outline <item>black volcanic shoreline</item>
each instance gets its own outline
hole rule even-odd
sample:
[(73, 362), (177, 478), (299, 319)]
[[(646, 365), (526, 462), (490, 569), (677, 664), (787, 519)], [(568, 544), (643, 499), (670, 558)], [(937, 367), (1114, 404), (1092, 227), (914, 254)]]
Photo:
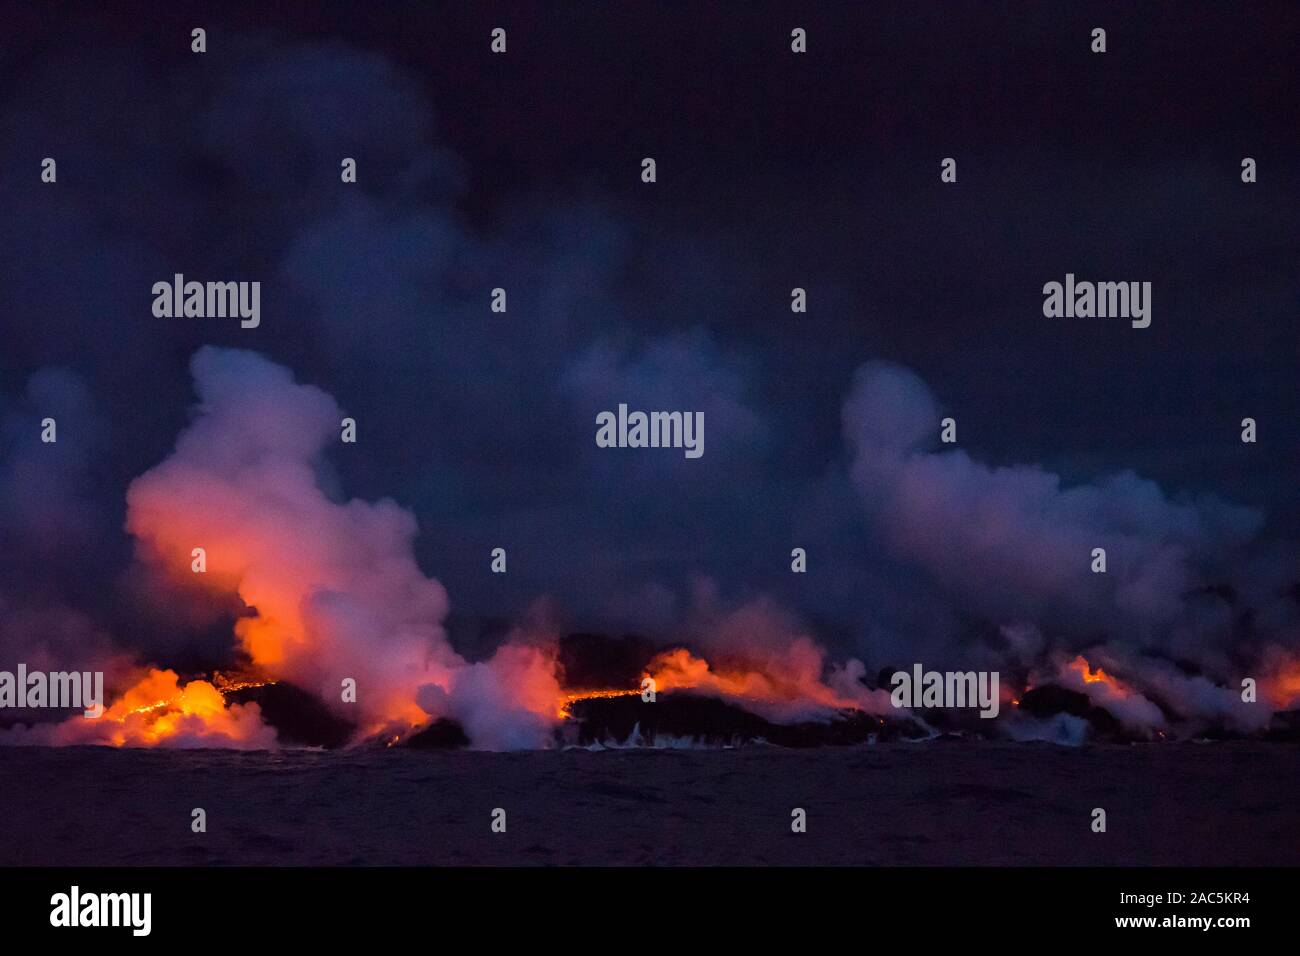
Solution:
[[(1300, 821), (1287, 780), (1300, 780), (1300, 748), (1248, 741), (1064, 748), (1046, 744), (933, 741), (795, 750), (773, 747), (708, 750), (554, 751), (515, 753), (391, 750), (249, 752), (0, 747), (0, 846), (4, 865), (698, 865), (1300, 865)], [(489, 815), (496, 806), (507, 810), (507, 833), (492, 834)], [(791, 810), (806, 809), (807, 833), (790, 833)], [(207, 833), (190, 832), (191, 809), (207, 811)], [(1107, 833), (1090, 831), (1092, 808), (1107, 810)]]

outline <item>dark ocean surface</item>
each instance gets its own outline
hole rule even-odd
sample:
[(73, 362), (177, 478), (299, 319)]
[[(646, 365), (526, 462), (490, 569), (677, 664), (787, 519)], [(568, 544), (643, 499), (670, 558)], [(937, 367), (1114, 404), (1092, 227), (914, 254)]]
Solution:
[[(7, 865), (636, 865), (1300, 865), (1300, 749), (1292, 745), (1244, 742), (1063, 748), (1045, 743), (934, 742), (800, 750), (755, 746), (732, 750), (579, 750), (509, 753), (388, 750), (246, 752), (0, 747), (0, 864)], [(191, 832), (191, 812), (199, 806), (207, 812), (207, 832)], [(791, 833), (792, 809), (807, 813), (807, 833)], [(491, 832), (493, 808), (506, 810), (506, 833)], [(1096, 806), (1107, 811), (1106, 833), (1090, 829)]]

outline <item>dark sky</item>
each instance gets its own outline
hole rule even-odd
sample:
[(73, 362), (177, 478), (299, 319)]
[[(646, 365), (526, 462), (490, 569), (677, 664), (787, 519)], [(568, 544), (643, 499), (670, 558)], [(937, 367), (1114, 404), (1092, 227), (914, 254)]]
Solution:
[[(1297, 338), (1300, 183), (1299, 9), (1293, 4), (594, 4), (195, 4), (38, 7), (6, 2), (0, 68), (0, 286), (4, 291), (0, 385), (1, 597), (8, 608), (82, 615), (119, 642), (157, 645), (183, 630), (134, 578), (124, 502), (128, 482), (165, 458), (193, 411), (189, 358), (204, 343), (256, 351), (331, 394), (359, 422), (359, 445), (332, 451), (321, 477), (338, 497), (393, 498), (419, 518), (419, 564), (446, 586), (457, 617), (515, 619), (541, 598), (569, 625), (669, 632), (700, 605), (769, 596), (832, 643), (890, 648), (1030, 619), (1051, 630), (1154, 641), (1205, 640), (1223, 622), (1152, 599), (1138, 570), (1100, 598), (1027, 572), (1024, 555), (1057, 554), (1060, 525), (1177, 566), (1160, 582), (1180, 599), (1203, 585), (1230, 582), (1276, 640), (1295, 640), (1294, 614), (1271, 604), (1297, 577)], [(872, 382), (899, 382), (910, 410), (930, 407), (905, 368), (958, 424), (960, 454), (938, 482), (872, 465), (891, 446), (873, 433)], [(596, 450), (594, 414), (624, 401), (635, 407), (706, 410), (706, 455)], [(249, 331), (226, 319), (155, 319), (150, 287), (173, 275), (262, 282), (262, 327)], [(1121, 319), (1044, 319), (1041, 286), (1065, 277), (1152, 282), (1152, 327), (1138, 331)], [(1036, 497), (1000, 468), (1022, 464), (1059, 476), (1061, 496)], [(59, 454), (41, 456), (32, 436), (50, 407), (61, 410)], [(967, 502), (949, 515), (902, 507), (900, 494)], [(989, 514), (1017, 529), (992, 543), (973, 528)], [(487, 551), (508, 548), (509, 575), (489, 575)], [(789, 573), (792, 546), (809, 549), (809, 574)], [(359, 183), (339, 183), (341, 157), (358, 159)], [(790, 313), (793, 286), (808, 289), (809, 314)], [(488, 312), (494, 286), (508, 289), (509, 313)], [(508, 30), (508, 54), (488, 52), (494, 26)], [(1238, 440), (1244, 416), (1259, 420), (1258, 444)], [(57, 185), (38, 181), (44, 156), (58, 159)], [(940, 159), (957, 158), (958, 183), (940, 183)], [(193, 26), (208, 29), (208, 52), (188, 51)], [(793, 27), (808, 30), (808, 54), (789, 52)], [(1093, 26), (1107, 29), (1107, 53), (1088, 51)], [(639, 181), (643, 156), (657, 159), (658, 183)], [(1241, 183), (1244, 156), (1258, 161), (1258, 183)], [(1130, 471), (1155, 484), (1111, 480)]]

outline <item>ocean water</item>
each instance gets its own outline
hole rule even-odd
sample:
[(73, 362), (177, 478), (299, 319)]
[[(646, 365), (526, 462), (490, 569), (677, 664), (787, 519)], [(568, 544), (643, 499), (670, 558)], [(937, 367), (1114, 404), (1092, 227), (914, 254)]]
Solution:
[[(1296, 805), (1300, 747), (1250, 742), (1061, 747), (1050, 743), (928, 742), (804, 750), (757, 746), (723, 750), (662, 749), (504, 753), (385, 750), (259, 752), (0, 747), (0, 863), (7, 865), (862, 865), (1300, 865), (1300, 817)], [(1106, 810), (1107, 832), (1092, 832), (1092, 810)], [(806, 833), (791, 832), (792, 811), (806, 811)], [(195, 807), (206, 812), (206, 833), (190, 829)], [(505, 810), (506, 832), (492, 832), (493, 810)]]

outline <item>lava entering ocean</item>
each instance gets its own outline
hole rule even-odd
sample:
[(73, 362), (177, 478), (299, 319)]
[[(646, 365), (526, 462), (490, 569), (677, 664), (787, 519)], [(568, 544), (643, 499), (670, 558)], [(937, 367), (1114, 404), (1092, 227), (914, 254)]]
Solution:
[[(416, 519), (393, 501), (340, 500), (324, 491), (325, 453), (343, 415), (332, 398), (255, 353), (204, 347), (191, 362), (200, 404), (171, 455), (130, 484), (126, 522), (157, 605), (219, 599), (233, 610), (232, 658), (247, 671), (243, 678), (195, 675), (187, 681), (163, 660), (114, 683), (115, 700), (100, 717), (0, 729), (0, 742), (252, 748), (302, 744), (331, 747), (368, 741), (518, 750), (595, 741), (600, 726), (622, 739), (643, 735), (652, 723), (662, 734), (728, 739), (851, 742), (896, 732), (926, 737), (948, 732), (985, 735), (1061, 715), (1103, 737), (1150, 740), (1173, 734), (1270, 732), (1272, 716), (1300, 701), (1300, 660), (1275, 646), (1251, 668), (1222, 654), (1201, 667), (1108, 644), (1065, 654), (1046, 641), (1014, 642), (995, 664), (1012, 707), (990, 722), (927, 710), (924, 718), (892, 708), (889, 694), (857, 658), (831, 665), (826, 650), (764, 601), (755, 601), (692, 630), (689, 638), (644, 649), (635, 659), (598, 641), (578, 645), (552, 627), (518, 628), (487, 659), (471, 660), (456, 651), (443, 628), (450, 606), (442, 584), (424, 574), (415, 558)], [(1258, 680), (1259, 703), (1237, 686)], [(599, 666), (604, 655), (622, 662), (615, 670)]]
[[(531, 746), (648, 743), (658, 740), (720, 744), (760, 741), (795, 746), (934, 736), (944, 726), (982, 729), (975, 720), (952, 726), (952, 715), (919, 717), (890, 707), (886, 691), (867, 688), (856, 661), (823, 679), (824, 653), (808, 638), (798, 638), (772, 671), (734, 658), (719, 666), (679, 645), (652, 654), (637, 680), (620, 687), (567, 687), (558, 649), (514, 646), (510, 652), (549, 669), (533, 691), (490, 719), (510, 719), (510, 707), (527, 707), (548, 732)], [(289, 683), (248, 675), (181, 681), (174, 671), (151, 668), (96, 719), (73, 717), (61, 723), (8, 730), (10, 742), (259, 749), (293, 745), (328, 746), (371, 744), (447, 747), (483, 744), (456, 719), (422, 707), (415, 721), (394, 715), (382, 725), (350, 723)], [(1150, 698), (1081, 654), (1062, 662), (1053, 678), (1026, 686), (1009, 717), (1012, 724), (1045, 716), (1065, 713), (1089, 724), (1099, 739), (1163, 739), (1171, 735), (1178, 713), (1152, 689)], [(1283, 670), (1266, 687), (1266, 696), (1292, 701), (1294, 670)], [(471, 715), (465, 727), (483, 729), (484, 718)], [(1238, 731), (1259, 731), (1261, 726), (1246, 724)]]
[(276, 732), (262, 721), (258, 705), (229, 704), (224, 694), (238, 685), (222, 685), (219, 677), (212, 682), (196, 679), (182, 684), (175, 671), (152, 668), (140, 680), (121, 694), (98, 718), (71, 718), (58, 724), (10, 730), (16, 742), (126, 746), (224, 747), (235, 749), (265, 749), (276, 745)]

